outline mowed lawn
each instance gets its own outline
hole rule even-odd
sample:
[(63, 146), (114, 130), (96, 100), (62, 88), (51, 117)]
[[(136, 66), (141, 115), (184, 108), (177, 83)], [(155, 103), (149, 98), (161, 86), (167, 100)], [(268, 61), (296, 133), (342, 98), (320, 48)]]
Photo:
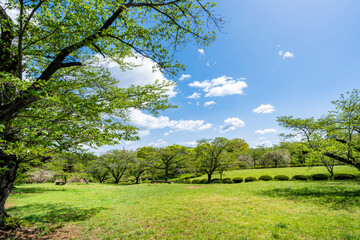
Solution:
[(46, 233), (55, 231), (53, 238), (80, 239), (360, 239), (360, 181), (310, 181), (306, 182), (288, 181), (273, 181), (267, 182), (259, 181), (239, 184), (206, 184), (202, 185), (180, 184), (142, 184), (138, 185), (86, 184), (75, 183), (62, 186), (51, 184), (37, 184), (17, 186), (17, 194), (12, 194), (8, 201), (7, 211), (11, 214), (34, 224)]

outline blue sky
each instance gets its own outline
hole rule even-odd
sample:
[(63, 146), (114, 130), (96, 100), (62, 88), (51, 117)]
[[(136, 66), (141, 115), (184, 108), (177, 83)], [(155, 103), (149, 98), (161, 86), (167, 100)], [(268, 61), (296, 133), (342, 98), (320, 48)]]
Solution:
[[(117, 146), (105, 146), (96, 151), (100, 153), (113, 148), (135, 148), (147, 145), (164, 146), (176, 143), (191, 146), (199, 139), (219, 137), (244, 139), (250, 146), (278, 144), (280, 140), (278, 134), (284, 131), (276, 122), (276, 116), (291, 115), (298, 117), (322, 116), (332, 109), (331, 101), (339, 98), (340, 94), (360, 87), (360, 1), (354, 0), (242, 0), (223, 0), (218, 2), (216, 14), (223, 17), (226, 23), (217, 36), (217, 41), (209, 47), (200, 50), (198, 46), (190, 44), (182, 51), (177, 53), (177, 58), (188, 67), (185, 72), (180, 72), (177, 78), (178, 86), (171, 90), (171, 103), (177, 105), (178, 109), (169, 109), (160, 113), (159, 119), (138, 111), (131, 112), (132, 123), (140, 129), (141, 140), (136, 142), (123, 142)], [(158, 78), (165, 78), (160, 72), (151, 73), (152, 61), (143, 60), (144, 66), (121, 74), (114, 65), (112, 73), (126, 84), (126, 79), (131, 83), (141, 81), (148, 83)]]

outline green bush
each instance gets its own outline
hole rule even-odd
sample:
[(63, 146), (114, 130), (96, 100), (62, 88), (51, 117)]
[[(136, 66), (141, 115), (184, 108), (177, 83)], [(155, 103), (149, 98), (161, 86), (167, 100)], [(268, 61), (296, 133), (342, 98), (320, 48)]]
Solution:
[(225, 178), (227, 179), (223, 179), (222, 182), (223, 183), (228, 184), (232, 184), (235, 182), (229, 178)]
[(223, 182), (219, 179), (214, 179), (216, 180), (212, 180), (212, 183), (221, 183)]
[(208, 180), (207, 179), (203, 179), (199, 181), (203, 184), (204, 184), (208, 182)]
[(296, 180), (307, 181), (309, 177), (305, 175), (294, 175), (292, 178), (292, 180)]
[(187, 177), (183, 178), (186, 180), (192, 178), (189, 176)]
[(234, 178), (233, 179), (234, 183), (239, 183), (243, 182), (243, 178), (241, 177), (236, 177)]
[(254, 177), (247, 177), (243, 180), (246, 182), (249, 182), (256, 181), (258, 180)]
[(190, 184), (191, 182), (191, 180), (187, 179), (182, 182), (185, 184)]
[(201, 184), (201, 181), (198, 179), (194, 179), (193, 181), (192, 179), (192, 184)]
[(274, 178), (268, 175), (263, 175), (259, 177), (259, 180), (266, 181), (274, 180), (272, 179)]
[(312, 174), (311, 177), (311, 179), (316, 181), (317, 180), (328, 180), (329, 176), (325, 174)]
[(345, 173), (340, 173), (338, 174), (334, 174), (334, 180), (352, 180), (357, 178), (356, 175)]
[(276, 180), (283, 181), (285, 181), (289, 180), (289, 177), (285, 175), (277, 175), (273, 178)]
[(193, 175), (191, 176), (189, 177), (191, 178), (196, 178), (198, 176)]
[(203, 173), (197, 173), (196, 176), (199, 177), (203, 175)]
[(212, 181), (211, 182), (218, 180), (220, 180), (220, 182), (223, 181), (218, 178), (214, 178), (210, 180)]

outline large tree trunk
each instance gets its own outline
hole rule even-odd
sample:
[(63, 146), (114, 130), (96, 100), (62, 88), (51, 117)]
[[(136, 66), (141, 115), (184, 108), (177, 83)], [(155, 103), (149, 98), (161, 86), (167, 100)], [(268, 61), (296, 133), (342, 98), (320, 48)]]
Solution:
[(211, 180), (212, 174), (208, 174), (210, 173), (206, 174), (208, 175), (208, 183), (211, 183)]
[(13, 156), (8, 156), (4, 154), (0, 153), (0, 223), (1, 225), (1, 220), (4, 216), (8, 216), (5, 211), (5, 203), (13, 187), (13, 184), (15, 180), (18, 167), (18, 162), (16, 156), (12, 155)]

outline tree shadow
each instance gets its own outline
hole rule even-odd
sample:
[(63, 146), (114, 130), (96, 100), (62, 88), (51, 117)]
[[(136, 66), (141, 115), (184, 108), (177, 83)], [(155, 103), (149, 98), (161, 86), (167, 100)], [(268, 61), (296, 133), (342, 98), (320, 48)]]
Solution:
[(32, 204), (19, 207), (11, 207), (7, 209), (8, 212), (12, 212), (18, 215), (22, 213), (32, 213), (22, 218), (30, 223), (36, 223), (57, 224), (61, 223), (82, 221), (86, 220), (103, 210), (106, 210), (107, 208), (100, 207), (87, 209), (78, 207), (68, 206), (59, 203), (55, 204), (47, 203), (49, 204)]
[(60, 191), (67, 191), (67, 189), (63, 188), (56, 189), (54, 188), (35, 187), (28, 187), (24, 188), (20, 187), (17, 187), (13, 189), (12, 192), (16, 194), (29, 193), (41, 193), (45, 192)]
[(323, 186), (318, 186), (292, 187), (278, 188), (274, 189), (265, 191), (260, 191), (259, 194), (262, 195), (277, 198), (275, 197), (285, 198), (289, 200), (305, 202), (310, 202), (319, 205), (325, 206), (330, 208), (339, 210), (342, 209), (352, 211), (354, 207), (360, 207), (360, 186), (338, 186), (334, 185), (328, 186)]

